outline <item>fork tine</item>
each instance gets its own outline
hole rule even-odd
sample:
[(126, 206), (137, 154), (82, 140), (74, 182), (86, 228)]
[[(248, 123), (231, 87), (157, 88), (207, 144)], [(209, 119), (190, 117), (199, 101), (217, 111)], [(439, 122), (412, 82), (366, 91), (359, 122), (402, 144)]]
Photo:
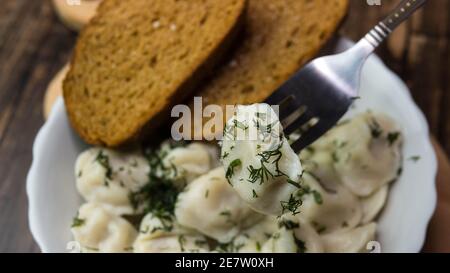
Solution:
[(308, 122), (314, 117), (308, 112), (305, 112), (299, 117), (293, 121), (288, 124), (281, 123), (284, 125), (284, 131), (286, 135), (290, 135), (291, 134)]
[(335, 123), (334, 121), (328, 121), (320, 121), (314, 126), (309, 129), (302, 134), (300, 138), (293, 143), (292, 142), (291, 146), (296, 153), (300, 152), (300, 151), (308, 146), (314, 142), (321, 136), (331, 128), (332, 128)]

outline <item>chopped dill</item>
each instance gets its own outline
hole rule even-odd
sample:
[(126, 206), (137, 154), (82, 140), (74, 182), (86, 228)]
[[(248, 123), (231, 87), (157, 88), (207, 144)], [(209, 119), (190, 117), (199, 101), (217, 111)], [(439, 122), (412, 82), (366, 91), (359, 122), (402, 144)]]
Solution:
[(279, 228), (283, 228), (283, 227), (287, 229), (288, 230), (292, 230), (300, 227), (299, 223), (295, 222), (291, 220), (286, 219), (282, 219), (278, 224)]
[(389, 143), (390, 147), (391, 146), (398, 140), (400, 136), (400, 132), (392, 132), (387, 135), (387, 139)]
[(254, 189), (253, 188), (252, 194), (253, 192), (253, 198), (258, 198), (259, 197)]
[(71, 227), (74, 228), (83, 226), (85, 223), (85, 219), (79, 218), (77, 213), (77, 216), (73, 218), (73, 221)]
[(236, 168), (242, 165), (242, 163), (240, 159), (236, 159), (232, 161), (228, 167), (226, 173), (226, 177), (227, 179), (231, 179), (233, 177), (235, 169)]
[(284, 214), (286, 212), (290, 212), (294, 215), (300, 213), (299, 208), (302, 204), (302, 200), (298, 198), (294, 197), (294, 196), (292, 193), (288, 201), (280, 201), (282, 208), (282, 214)]
[(95, 160), (96, 161), (104, 168), (105, 168), (106, 171), (104, 184), (107, 186), (109, 186), (109, 180), (113, 179), (112, 178), (113, 171), (110, 164), (109, 159), (109, 157), (103, 153), (103, 150), (100, 150)]

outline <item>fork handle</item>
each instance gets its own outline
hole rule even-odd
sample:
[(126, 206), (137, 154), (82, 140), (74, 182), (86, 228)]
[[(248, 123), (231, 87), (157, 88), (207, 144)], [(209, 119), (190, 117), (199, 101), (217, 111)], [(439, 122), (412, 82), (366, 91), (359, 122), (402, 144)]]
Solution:
[(424, 5), (428, 0), (403, 0), (385, 19), (378, 24), (365, 36), (365, 40), (366, 40), (375, 48), (379, 46), (388, 36), (391, 32), (403, 22), (410, 17), (413, 13)]

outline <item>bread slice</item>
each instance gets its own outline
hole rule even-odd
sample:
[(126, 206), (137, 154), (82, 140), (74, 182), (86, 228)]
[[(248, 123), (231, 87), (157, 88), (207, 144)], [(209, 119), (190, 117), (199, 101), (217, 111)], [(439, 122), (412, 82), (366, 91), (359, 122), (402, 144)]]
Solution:
[(169, 116), (170, 107), (186, 98), (219, 61), (237, 34), (245, 13), (246, 0), (135, 0), (131, 1), (115, 0), (105, 0), (100, 4), (96, 15), (81, 33), (77, 43), (69, 72), (63, 84), (65, 102), (69, 118), (73, 127), (86, 142), (96, 145), (117, 146), (132, 140), (145, 128), (154, 128)]
[[(215, 75), (212, 80), (196, 93), (196, 96), (203, 96), (203, 105), (216, 104), (222, 106), (240, 104), (250, 104), (264, 101), (268, 97), (308, 61), (313, 58), (335, 32), (346, 13), (348, 4), (348, 0), (249, 0), (248, 8), (245, 25), (246, 34), (241, 44), (230, 59), (229, 64), (221, 68)], [(216, 128), (216, 133), (220, 133), (223, 128)]]

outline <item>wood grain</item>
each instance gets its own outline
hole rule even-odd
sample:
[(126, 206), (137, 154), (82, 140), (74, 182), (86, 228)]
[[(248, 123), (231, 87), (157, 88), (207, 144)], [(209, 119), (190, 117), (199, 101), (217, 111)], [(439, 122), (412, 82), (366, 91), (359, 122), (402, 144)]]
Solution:
[[(25, 183), (26, 175), (31, 162), (33, 139), (43, 123), (42, 112), (42, 102), (46, 86), (56, 72), (67, 62), (75, 40), (76, 34), (63, 27), (54, 14), (49, 1), (3, 0), (0, 6), (0, 225), (0, 252), (34, 252), (38, 251), (28, 229)], [(405, 80), (418, 104), (423, 110), (430, 124), (432, 132), (444, 146), (446, 154), (450, 155), (450, 86), (447, 81), (450, 77), (450, 46), (449, 42), (450, 28), (450, 0), (433, 0), (428, 2), (427, 6), (409, 22), (400, 27), (392, 37), (377, 52), (390, 67)], [(342, 34), (356, 40), (366, 33), (398, 1), (382, 0), (382, 6), (368, 6), (365, 1), (350, 0), (351, 8), (346, 22), (341, 30)]]

